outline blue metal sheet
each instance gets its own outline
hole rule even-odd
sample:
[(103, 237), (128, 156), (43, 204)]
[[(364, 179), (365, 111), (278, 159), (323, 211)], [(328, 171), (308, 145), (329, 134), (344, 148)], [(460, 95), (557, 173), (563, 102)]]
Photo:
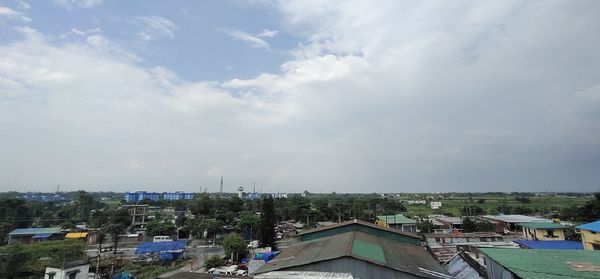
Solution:
[(45, 234), (37, 234), (32, 237), (32, 239), (41, 239), (48, 238), (53, 234), (47, 233), (43, 233)]
[(186, 244), (186, 240), (178, 240), (180, 241), (164, 242), (145, 242), (140, 244), (136, 249), (135, 254), (139, 254), (159, 252), (181, 250), (185, 249)]
[(577, 241), (571, 241), (567, 240), (561, 241), (548, 241), (526, 240), (515, 240), (514, 242), (520, 245), (530, 249), (548, 249), (571, 250), (583, 250), (583, 246), (581, 242)]

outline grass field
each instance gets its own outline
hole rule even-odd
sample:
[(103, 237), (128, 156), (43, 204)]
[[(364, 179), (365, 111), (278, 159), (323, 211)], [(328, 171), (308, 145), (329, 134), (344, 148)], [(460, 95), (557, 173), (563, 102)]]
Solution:
[[(441, 199), (443, 212), (449, 215), (458, 216), (462, 215), (460, 210), (465, 206), (469, 205), (482, 207), (486, 214), (494, 214), (498, 213), (497, 208), (502, 206), (509, 207), (521, 207), (530, 208), (535, 211), (547, 212), (559, 210), (575, 206), (581, 206), (591, 199), (587, 197), (544, 196), (538, 197), (530, 197), (530, 202), (525, 203), (517, 200), (513, 197), (485, 196), (473, 196), (472, 199), (465, 197), (458, 197)], [(406, 215), (411, 216), (424, 216), (432, 214), (438, 214), (439, 210), (432, 210), (428, 205), (406, 205), (408, 211)], [(477, 202), (481, 199), (486, 199), (482, 204)]]

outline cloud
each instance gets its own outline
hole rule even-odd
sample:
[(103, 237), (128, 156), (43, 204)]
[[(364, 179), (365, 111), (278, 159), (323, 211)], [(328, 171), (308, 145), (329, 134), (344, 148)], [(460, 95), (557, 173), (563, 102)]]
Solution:
[(73, 28), (67, 32), (60, 35), (60, 38), (63, 39), (68, 37), (72, 35), (80, 35), (80, 36), (93, 34), (102, 32), (101, 28), (97, 28), (99, 27), (91, 29), (86, 30), (82, 30), (75, 28)]
[(254, 36), (242, 31), (237, 30), (234, 30), (230, 31), (222, 31), (233, 38), (237, 40), (243, 41), (247, 43), (252, 47), (257, 48), (263, 48), (268, 49), (270, 48), (270, 44), (265, 41), (257, 36)]
[(260, 33), (255, 36), (258, 37), (264, 37), (271, 38), (278, 34), (278, 31), (276, 30), (262, 29), (264, 30)]
[(58, 6), (68, 10), (72, 10), (78, 8), (92, 8), (101, 4), (105, 1), (103, 0), (54, 0), (54, 4)]
[(158, 16), (140, 16), (135, 18), (134, 23), (140, 26), (141, 30), (136, 34), (144, 40), (169, 39), (175, 38), (175, 30), (177, 30), (177, 26), (171, 21), (165, 18)]
[(31, 20), (32, 19), (26, 16), (21, 12), (15, 10), (8, 7), (0, 6), (0, 17), (4, 17), (12, 19), (18, 19), (25, 22), (30, 22)]
[[(162, 190), (165, 186), (183, 190), (197, 190), (204, 185), (216, 192), (220, 175), (224, 175), (227, 192), (255, 181), (267, 191), (366, 192), (447, 191), (595, 191), (600, 177), (600, 84), (598, 80), (600, 57), (596, 53), (600, 30), (600, 18), (595, 14), (600, 4), (595, 2), (502, 1), (497, 3), (406, 1), (381, 1), (376, 5), (367, 2), (283, 1), (275, 7), (282, 19), (282, 31), (297, 34), (303, 39), (277, 72), (263, 73), (253, 78), (218, 81), (188, 81), (177, 75), (176, 70), (159, 66), (145, 67), (103, 47), (95, 47), (84, 41), (60, 45), (51, 44), (42, 33), (28, 27), (20, 28), (25, 38), (0, 44), (0, 134), (4, 136), (0, 148), (0, 188), (5, 189), (37, 189), (41, 185), (98, 185), (111, 190)], [(257, 36), (233, 32), (242, 40), (261, 49), (269, 44)]]

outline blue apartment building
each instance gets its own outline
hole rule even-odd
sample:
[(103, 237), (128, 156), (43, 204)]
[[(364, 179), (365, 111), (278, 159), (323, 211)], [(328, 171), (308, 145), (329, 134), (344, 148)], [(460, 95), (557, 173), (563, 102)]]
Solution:
[(179, 191), (173, 192), (166, 192), (162, 193), (154, 192), (139, 191), (135, 192), (128, 192), (124, 193), (123, 198), (127, 203), (136, 203), (142, 200), (147, 199), (154, 201), (158, 201), (159, 199), (170, 200), (188, 200), (193, 199), (195, 194), (190, 192), (183, 192)]

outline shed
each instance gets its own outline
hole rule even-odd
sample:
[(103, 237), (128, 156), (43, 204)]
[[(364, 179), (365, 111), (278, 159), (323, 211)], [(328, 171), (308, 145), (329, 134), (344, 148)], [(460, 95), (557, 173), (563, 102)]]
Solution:
[(47, 228), (22, 228), (13, 230), (9, 233), (9, 237), (8, 244), (28, 244), (41, 241), (49, 240), (62, 239), (64, 235), (60, 234), (62, 228), (58, 227), (51, 227)]
[(353, 221), (348, 221), (301, 232), (297, 235), (301, 241), (315, 240), (316, 239), (326, 237), (343, 233), (357, 231), (372, 235), (402, 242), (415, 245), (421, 245), (421, 239), (417, 234), (402, 231), (397, 229), (380, 227), (374, 224), (354, 219)]
[(349, 231), (343, 233), (302, 242), (284, 249), (277, 257), (257, 270), (256, 275), (274, 271), (305, 271), (328, 272), (345, 272), (350, 273), (357, 278), (439, 278), (439, 276), (448, 276), (447, 271), (422, 247), (359, 231)]
[(585, 250), (600, 250), (600, 220), (575, 227), (581, 232), (582, 240), (583, 245)]
[(558, 241), (565, 240), (565, 235), (564, 230), (570, 227), (557, 223), (541, 222), (534, 222), (532, 223), (526, 223), (518, 224), (522, 227), (525, 238), (529, 240), (549, 240)]
[(377, 216), (376, 224), (383, 227), (400, 229), (405, 232), (416, 232), (416, 227), (417, 221), (412, 219), (408, 218), (402, 214), (396, 214), (394, 215), (387, 215)]
[(569, 250), (524, 249), (505, 249), (483, 248), (479, 250), (485, 255), (485, 263), (489, 279), (514, 279), (519, 278), (526, 279), (549, 278), (600, 278), (600, 253), (593, 251)]

